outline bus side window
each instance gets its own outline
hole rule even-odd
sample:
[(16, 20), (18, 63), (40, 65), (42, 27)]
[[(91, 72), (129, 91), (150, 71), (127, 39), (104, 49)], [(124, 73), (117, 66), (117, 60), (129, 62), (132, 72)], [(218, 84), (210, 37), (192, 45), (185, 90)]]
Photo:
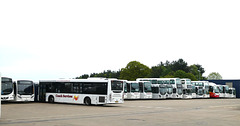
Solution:
[(176, 93), (176, 88), (173, 88), (173, 93)]
[(139, 89), (142, 94), (143, 92), (143, 90), (144, 86), (142, 82), (140, 82), (139, 85)]
[(130, 83), (127, 83), (127, 91), (129, 94), (131, 86)]

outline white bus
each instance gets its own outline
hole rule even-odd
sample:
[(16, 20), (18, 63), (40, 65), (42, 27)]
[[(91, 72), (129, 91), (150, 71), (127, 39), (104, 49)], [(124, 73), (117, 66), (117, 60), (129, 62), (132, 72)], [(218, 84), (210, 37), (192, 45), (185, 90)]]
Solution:
[(2, 86), (1, 87), (1, 101), (13, 101), (15, 96), (14, 95), (14, 87), (12, 79), (13, 78), (3, 77), (1, 79)]
[(183, 98), (186, 99), (191, 99), (192, 97), (192, 87), (191, 80), (189, 79), (181, 79), (181, 81), (183, 88)]
[(59, 80), (40, 80), (39, 83), (39, 101), (54, 103), (52, 102), (69, 103), (83, 104), (87, 105), (96, 104), (94, 105), (103, 104), (124, 103), (123, 96), (123, 81), (120, 81), (116, 79), (98, 78), (100, 79), (81, 79)]
[[(166, 84), (166, 86), (168, 90), (166, 94), (162, 93), (164, 94), (160, 97), (162, 98), (166, 97), (167, 98), (183, 98), (183, 88), (181, 82), (182, 81), (178, 78), (140, 78), (136, 79), (141, 81), (142, 80), (144, 80), (142, 81), (147, 80), (151, 81), (152, 84)], [(164, 86), (163, 88), (165, 88)]]
[(195, 86), (197, 93), (196, 91), (197, 95), (197, 98), (210, 98), (209, 91), (209, 82), (207, 81), (192, 81), (192, 82)]
[(236, 92), (235, 88), (229, 88), (229, 98), (236, 98)]
[(173, 86), (173, 93), (172, 98), (183, 98), (183, 88), (180, 78), (166, 78), (170, 80), (170, 84)]
[(217, 85), (219, 84), (216, 85), (219, 91), (219, 98), (224, 98), (223, 85)]
[(204, 85), (203, 82), (199, 81), (193, 81), (191, 82), (195, 87), (196, 98), (203, 98), (204, 90), (203, 89)]
[(126, 86), (127, 84), (126, 89), (127, 87), (127, 92), (126, 95), (127, 93), (127, 98), (125, 99), (140, 99), (140, 86), (138, 81), (127, 81)]
[(34, 101), (35, 96), (34, 85), (33, 81), (29, 80), (16, 80), (18, 81), (14, 82), (15, 92), (14, 90), (15, 96), (15, 101)]
[(167, 92), (167, 88), (165, 84), (163, 84), (163, 81), (159, 81), (158, 79), (160, 78), (139, 78), (135, 80), (142, 82), (140, 81), (145, 81), (145, 82), (147, 81), (151, 83), (152, 85), (151, 84), (152, 90), (152, 98), (155, 99), (166, 99)]
[(151, 84), (152, 86), (151, 82), (147, 81), (139, 81), (139, 85), (140, 95), (140, 99), (151, 99), (152, 97), (152, 91)]
[(223, 87), (224, 98), (229, 98), (230, 97), (229, 90), (229, 86), (227, 85), (222, 85)]

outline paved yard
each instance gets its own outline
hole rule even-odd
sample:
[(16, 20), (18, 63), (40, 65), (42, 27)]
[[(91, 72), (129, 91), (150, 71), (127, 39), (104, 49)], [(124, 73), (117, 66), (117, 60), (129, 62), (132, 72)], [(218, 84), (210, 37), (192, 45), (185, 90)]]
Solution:
[(60, 104), (38, 103), (8, 103), (2, 104), (2, 117), (0, 120), (0, 126), (83, 126), (87, 125), (96, 126), (121, 126), (125, 125), (132, 126), (176, 126), (174, 125), (183, 126), (191, 126), (196, 125), (203, 126), (226, 126), (224, 125), (232, 126), (236, 126), (240, 124), (240, 99), (193, 99), (191, 100), (135, 100), (127, 101), (123, 104), (114, 104), (102, 106), (89, 106), (70, 104)]

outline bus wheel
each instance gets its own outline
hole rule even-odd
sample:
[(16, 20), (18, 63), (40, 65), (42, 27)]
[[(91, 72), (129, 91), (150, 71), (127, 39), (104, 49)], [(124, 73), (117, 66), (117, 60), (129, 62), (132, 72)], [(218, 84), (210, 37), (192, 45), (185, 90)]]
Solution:
[(87, 96), (84, 100), (84, 104), (87, 105), (91, 105), (91, 99), (88, 97)]
[(53, 96), (49, 96), (48, 101), (50, 103), (54, 103), (54, 97)]

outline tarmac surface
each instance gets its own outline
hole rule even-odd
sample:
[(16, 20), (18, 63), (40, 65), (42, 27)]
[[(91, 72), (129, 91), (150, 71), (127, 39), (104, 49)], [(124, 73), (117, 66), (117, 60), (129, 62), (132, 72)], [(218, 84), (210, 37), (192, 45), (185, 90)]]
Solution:
[(194, 99), (190, 100), (129, 100), (122, 104), (113, 104), (101, 106), (89, 106), (73, 104), (65, 104), (33, 103), (2, 103), (2, 116), (0, 120), (0, 126), (87, 126), (121, 126), (125, 125), (138, 126), (182, 126), (191, 126), (195, 125), (204, 126), (238, 126), (240, 123), (240, 99)]

